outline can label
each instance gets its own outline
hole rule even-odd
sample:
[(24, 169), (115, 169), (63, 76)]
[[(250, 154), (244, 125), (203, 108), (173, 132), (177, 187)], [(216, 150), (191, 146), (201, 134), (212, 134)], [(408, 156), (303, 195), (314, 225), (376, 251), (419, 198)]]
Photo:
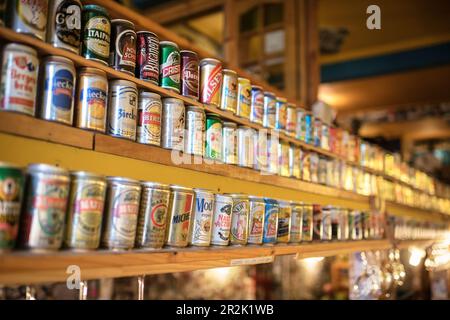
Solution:
[(271, 202), (266, 201), (265, 206), (264, 220), (263, 243), (276, 243), (277, 239), (278, 217), (279, 209), (278, 204), (274, 201), (269, 201)]
[(313, 209), (311, 205), (305, 205), (303, 206), (302, 227), (302, 241), (312, 241), (313, 237)]
[(278, 164), (279, 160), (278, 151), (278, 146), (279, 142), (278, 139), (273, 136), (272, 135), (268, 141), (268, 171), (273, 174), (278, 174)]
[(137, 78), (149, 81), (157, 85), (159, 84), (159, 41), (156, 35), (147, 33), (137, 33), (137, 59), (136, 76)]
[[(80, 46), (81, 24), (81, 5), (76, 1), (61, 1), (58, 6), (55, 13), (54, 20), (54, 29), (55, 31), (54, 36), (50, 35), (51, 38), (53, 36), (53, 44), (59, 47), (59, 46), (70, 49), (75, 52), (79, 53), (78, 52)], [(51, 32), (48, 29), (47, 32)]]
[(256, 133), (252, 128), (238, 127), (238, 162), (239, 166), (251, 168), (255, 167), (254, 166), (254, 143)]
[(176, 191), (172, 193), (171, 206), (170, 213), (171, 211), (170, 222), (168, 226), (167, 239), (166, 244), (173, 246), (183, 247), (187, 246), (190, 227), (190, 223), (193, 205), (194, 195), (189, 193), (185, 193)]
[(296, 131), (296, 108), (292, 107), (288, 107), (286, 110), (286, 130), (289, 135), (294, 136)]
[(248, 243), (255, 244), (261, 244), (262, 242), (263, 233), (264, 225), (263, 227), (264, 217), (264, 202), (252, 201), (250, 199), (249, 225)]
[(268, 152), (268, 146), (267, 135), (265, 131), (266, 130), (259, 130), (255, 137), (254, 150), (255, 148), (255, 169), (266, 172), (268, 169), (268, 155), (267, 150)]
[(184, 141), (185, 119), (185, 110), (184, 105), (180, 100), (179, 103), (165, 102), (163, 100), (163, 114), (162, 137), (162, 147), (172, 149), (184, 151)]
[(261, 124), (263, 123), (264, 105), (264, 95), (262, 90), (258, 88), (252, 88), (251, 91), (251, 111), (250, 120), (253, 122)]
[(42, 108), (42, 117), (48, 120), (57, 121), (69, 124), (72, 124), (73, 118), (74, 86), (75, 76), (73, 71), (65, 67), (56, 66), (52, 69), (51, 64), (47, 69), (44, 90), (45, 90)]
[(305, 142), (311, 144), (313, 143), (313, 132), (312, 117), (310, 114), (306, 114), (304, 117), (304, 126)]
[(248, 199), (234, 199), (233, 201), (232, 216), (231, 229), (230, 236), (231, 234), (230, 240), (231, 244), (246, 244), (247, 242), (248, 229), (249, 207), (249, 203)]
[(43, 40), (45, 35), (47, 21), (48, 1), (46, 0), (37, 0), (33, 1), (29, 0), (20, 0), (14, 1), (16, 5), (17, 14), (20, 19), (21, 23), (14, 26), (16, 29), (20, 29), (23, 32), (30, 33), (34, 35)]
[(322, 223), (320, 232), (321, 236), (321, 240), (331, 240), (332, 238), (332, 212), (335, 208), (323, 208), (322, 211)]
[(222, 154), (224, 163), (229, 164), (237, 164), (237, 132), (236, 128), (232, 127), (228, 127), (224, 126), (223, 129), (223, 141)]
[(186, 140), (185, 151), (187, 153), (196, 155), (203, 156), (205, 144), (205, 115), (202, 110), (198, 110), (188, 109), (187, 113), (186, 126), (187, 130), (186, 134), (187, 134)]
[(313, 217), (312, 215), (313, 221), (313, 240), (321, 240), (321, 236), (322, 230), (321, 232), (322, 226), (322, 209), (320, 205), (313, 205)]
[(223, 82), (221, 92), (221, 96), (220, 109), (227, 110), (236, 113), (237, 103), (237, 76), (224, 73), (223, 76)]
[(212, 230), (211, 243), (215, 245), (228, 245), (230, 237), (231, 219), (233, 202), (231, 197), (216, 197), (216, 202), (214, 212), (213, 225)]
[(285, 130), (286, 128), (286, 118), (287, 114), (286, 103), (283, 101), (276, 100), (276, 119), (275, 128), (281, 130)]
[(292, 207), (291, 220), (290, 233), (290, 237), (289, 241), (291, 242), (295, 242), (296, 243), (301, 241), (302, 235), (302, 219), (303, 207), (298, 205), (293, 205)]
[(190, 243), (193, 245), (206, 246), (210, 245), (211, 231), (211, 227), (214, 210), (214, 196), (212, 193), (198, 192), (196, 193), (195, 210)]
[(278, 219), (277, 241), (280, 242), (284, 243), (289, 242), (290, 237), (290, 233), (291, 211), (291, 207), (289, 206), (280, 206), (279, 210)]
[[(103, 16), (91, 16), (85, 24), (83, 34), (83, 55), (88, 59), (92, 59), (107, 63), (109, 58), (110, 44), (111, 25), (109, 19)], [(86, 13), (87, 15), (90, 13)]]
[(270, 95), (264, 95), (264, 108), (263, 123), (264, 127), (270, 128), (274, 129), (276, 125), (276, 102), (275, 97), (274, 97)]
[(207, 118), (206, 125), (206, 135), (205, 152), (205, 156), (212, 159), (218, 160), (222, 161), (222, 124), (219, 119), (211, 118)]
[(142, 96), (139, 102), (138, 117), (138, 122), (137, 131), (138, 139), (137, 139), (139, 143), (149, 144), (159, 146), (161, 137), (161, 111), (162, 107), (160, 99), (152, 98), (147, 98)]
[(331, 238), (334, 240), (341, 240), (342, 238), (342, 233), (341, 228), (342, 224), (341, 221), (343, 217), (339, 208), (333, 208), (332, 212), (331, 213)]
[[(127, 71), (133, 73), (135, 69), (136, 63), (136, 34), (134, 30), (130, 29), (126, 29), (118, 34), (115, 40), (115, 49), (112, 54), (110, 58), (111, 59), (110, 64), (117, 68), (119, 70)], [(114, 59), (116, 55), (118, 59)]]
[(251, 87), (250, 83), (245, 82), (245, 83), (239, 83), (238, 86), (238, 94), (237, 111), (237, 115), (241, 117), (249, 119), (250, 118), (251, 104)]
[(160, 77), (161, 87), (176, 90), (178, 93), (180, 85), (180, 54), (178, 50), (174, 49), (173, 51), (168, 54), (166, 58), (162, 57), (163, 61), (160, 67)]
[(84, 75), (80, 77), (79, 90), (79, 100), (77, 110), (77, 127), (105, 132), (106, 127), (107, 93), (108, 85), (106, 78), (96, 76)]
[[(200, 96), (201, 94), (201, 102), (206, 104), (210, 104), (219, 105), (220, 95), (219, 88), (220, 90), (222, 79), (222, 65), (218, 64), (208, 73), (205, 72), (201, 74), (206, 74), (206, 78), (202, 80), (202, 86)], [(204, 68), (206, 67), (201, 67)]]
[(191, 97), (198, 100), (199, 72), (199, 64), (197, 56), (191, 53), (186, 53), (185, 55), (182, 51), (181, 55), (182, 63), (182, 71), (181, 69), (182, 79), (181, 94), (185, 96)]
[(118, 85), (117, 87), (112, 87), (111, 92), (109, 117), (108, 130), (108, 134), (125, 138), (132, 140), (136, 140), (136, 127), (137, 105), (137, 90), (135, 87)]
[(279, 159), (278, 166), (280, 175), (285, 177), (289, 177), (290, 176), (289, 163), (289, 145), (285, 143), (279, 143), (278, 147), (279, 151), (278, 153)]

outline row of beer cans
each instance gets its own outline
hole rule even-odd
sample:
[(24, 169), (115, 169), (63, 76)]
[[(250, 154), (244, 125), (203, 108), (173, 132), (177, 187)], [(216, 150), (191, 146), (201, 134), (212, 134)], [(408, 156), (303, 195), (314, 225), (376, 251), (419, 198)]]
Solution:
[(445, 222), (422, 221), (414, 219), (409, 217), (389, 216), (388, 222), (391, 227), (392, 225), (393, 235), (394, 239), (399, 240), (442, 240), (450, 238), (450, 230), (448, 224)]

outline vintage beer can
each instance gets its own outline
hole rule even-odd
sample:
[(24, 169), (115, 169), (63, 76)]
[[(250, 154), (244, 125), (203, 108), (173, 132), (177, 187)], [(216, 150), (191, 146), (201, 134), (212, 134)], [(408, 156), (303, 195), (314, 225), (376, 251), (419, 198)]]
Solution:
[(291, 214), (290, 229), (290, 235), (289, 242), (294, 243), (299, 243), (302, 239), (302, 232), (303, 210), (303, 204), (298, 202), (292, 202), (291, 205), (292, 210)]
[(230, 244), (235, 245), (243, 245), (247, 244), (248, 233), (249, 215), (249, 200), (248, 196), (241, 194), (230, 194), (233, 200), (232, 215), (230, 234)]
[(151, 182), (142, 182), (141, 184), (142, 190), (137, 228), (136, 240), (135, 243), (136, 247), (141, 248), (155, 249), (162, 248), (165, 242), (167, 224), (170, 193), (170, 189), (168, 185)]
[(161, 122), (162, 104), (160, 95), (155, 93), (141, 90), (139, 93), (138, 115), (137, 130), (137, 142), (144, 144), (148, 144), (158, 146), (160, 146), (161, 142)]
[(297, 179), (301, 179), (302, 167), (301, 151), (300, 147), (298, 147), (292, 144), (290, 144), (289, 149), (289, 165), (290, 177), (293, 177)]
[(181, 71), (180, 66), (180, 54), (178, 46), (174, 43), (169, 41), (160, 41), (160, 53), (159, 57), (160, 59), (160, 69), (159, 67), (160, 76), (159, 83), (160, 87), (180, 93), (180, 75)]
[(278, 201), (279, 207), (278, 221), (277, 238), (277, 242), (280, 243), (288, 243), (290, 240), (291, 217), (292, 213), (292, 209), (291, 204), (289, 201), (280, 200)]
[(278, 174), (281, 176), (285, 177), (289, 177), (290, 175), (289, 160), (289, 143), (285, 141), (281, 141), (278, 145), (278, 154), (279, 158), (278, 165)]
[(362, 236), (363, 239), (370, 239), (371, 227), (371, 213), (368, 211), (364, 212), (361, 212)]
[(159, 85), (159, 54), (160, 56), (159, 47), (159, 39), (155, 33), (147, 31), (137, 31), (136, 34), (136, 54), (137, 52), (136, 61), (136, 65), (135, 74), (136, 78), (151, 82), (156, 85)]
[(263, 125), (264, 105), (264, 93), (262, 87), (254, 85), (252, 85), (251, 88), (251, 104), (250, 121)]
[(163, 98), (162, 136), (161, 146), (164, 148), (184, 151), (184, 140), (185, 118), (185, 109), (183, 101), (175, 98)]
[(340, 211), (340, 217), (339, 224), (340, 222), (341, 239), (339, 240), (347, 240), (351, 239), (349, 237), (349, 210), (347, 209), (341, 208)]
[(294, 104), (288, 103), (287, 102), (286, 109), (286, 125), (285, 130), (287, 135), (294, 137), (295, 137), (296, 133), (297, 119), (296, 107)]
[(267, 149), (268, 151), (268, 172), (272, 174), (278, 174), (279, 162), (279, 140), (277, 135), (268, 135)]
[(259, 170), (263, 172), (268, 172), (268, 148), (267, 143), (268, 145), (267, 130), (265, 129), (261, 129), (256, 131), (255, 130), (254, 141), (254, 169)]
[(315, 204), (313, 206), (313, 221), (312, 219), (313, 227), (313, 240), (321, 240), (322, 226), (322, 209), (321, 205)]
[(82, 35), (81, 33), (82, 41), (81, 54), (84, 58), (97, 61), (108, 66), (110, 49), (111, 24), (108, 12), (103, 7), (96, 5), (84, 5), (82, 13)]
[(14, 43), (10, 43), (5, 46), (3, 50), (3, 56), (0, 89), (0, 111), (13, 111), (33, 115), (35, 114), (38, 73), (39, 62), (36, 50), (30, 47), (23, 45)]
[(335, 209), (333, 206), (326, 206), (322, 207), (322, 223), (320, 227), (320, 239), (325, 241), (329, 241), (332, 240), (332, 219), (333, 213)]
[(70, 179), (68, 171), (51, 165), (43, 164), (30, 164), (27, 169), (24, 201), (22, 207), (20, 227), (20, 243), (22, 247), (34, 250), (56, 250), (60, 248), (62, 244), (69, 190)]
[(20, 214), (22, 202), (24, 186), (24, 176), (23, 171), (21, 168), (9, 163), (4, 162), (0, 162), (0, 253), (15, 248), (19, 229)]
[(313, 126), (313, 145), (316, 147), (321, 147), (322, 133), (322, 122), (320, 118), (314, 117)]
[(186, 247), (188, 244), (191, 219), (194, 202), (194, 193), (193, 189), (180, 186), (171, 185), (170, 188), (171, 191), (169, 205), (169, 213), (166, 237), (166, 244), (173, 247)]
[(221, 90), (220, 109), (229, 111), (236, 114), (237, 108), (237, 89), (238, 85), (237, 74), (235, 71), (227, 69), (222, 69), (222, 75), (223, 77)]
[(39, 117), (46, 120), (64, 123), (64, 124), (73, 125), (75, 86), (76, 76), (74, 64), (71, 60), (64, 57), (56, 56), (47, 56), (41, 65), (42, 71), (43, 90), (39, 112)]
[(311, 166), (310, 162), (311, 156), (311, 152), (304, 150), (303, 149), (302, 156), (302, 180), (309, 182), (311, 181)]
[(199, 60), (198, 56), (195, 52), (187, 50), (180, 50), (181, 62), (181, 94), (184, 96), (189, 97), (193, 99), (198, 100), (199, 96)]
[(323, 157), (324, 156), (319, 156), (318, 161), (318, 183), (325, 185), (327, 181), (327, 162), (328, 162), (327, 158)]
[(79, 0), (50, 0), (49, 3), (47, 24), (46, 41), (56, 47), (68, 50), (78, 55), (79, 53), (81, 34), (81, 19), (82, 5)]
[(238, 144), (237, 139), (237, 124), (233, 122), (223, 122), (222, 141), (223, 139), (222, 146), (222, 154), (223, 162), (227, 164), (237, 164), (237, 148)]
[(243, 78), (239, 77), (238, 80), (237, 103), (236, 115), (243, 118), (248, 119), (250, 119), (251, 110), (251, 106), (252, 90), (250, 80)]
[(263, 238), (264, 223), (265, 203), (263, 198), (254, 196), (249, 196), (249, 216), (248, 239), (248, 244), (262, 244)]
[(275, 128), (282, 131), (286, 130), (286, 123), (287, 117), (286, 119), (287, 113), (287, 100), (284, 98), (280, 97), (276, 97), (276, 101), (275, 108), (276, 106), (275, 121)]
[(137, 37), (134, 24), (128, 20), (120, 19), (111, 20), (111, 41), (109, 57), (109, 64), (113, 69), (127, 73), (131, 75), (135, 75), (136, 61), (136, 41)]
[(7, 8), (6, 25), (15, 32), (29, 34), (45, 42), (48, 11), (48, 0), (36, 0), (32, 1), (30, 0), (26, 1), (22, 0), (7, 0)]
[(129, 249), (133, 248), (135, 242), (141, 191), (141, 186), (137, 180), (120, 177), (107, 177), (107, 187), (104, 218), (102, 236), (102, 245), (108, 249), (117, 250)]
[(319, 156), (318, 154), (314, 152), (310, 152), (309, 162), (310, 164), (310, 181), (314, 183), (319, 183)]
[(213, 220), (211, 235), (211, 244), (216, 245), (225, 246), (229, 245), (230, 235), (232, 214), (233, 200), (232, 196), (221, 194), (215, 194), (215, 206)]
[(210, 113), (206, 113), (206, 123), (205, 146), (205, 151), (204, 155), (206, 158), (213, 159), (218, 161), (222, 161), (222, 143), (223, 145), (222, 136), (222, 121), (217, 114)]
[(303, 204), (302, 228), (302, 242), (309, 242), (313, 240), (313, 226), (314, 228), (313, 219), (313, 205), (311, 204)]
[(220, 106), (220, 102), (222, 79), (222, 65), (220, 61), (212, 58), (208, 58), (200, 61), (200, 102), (218, 107)]
[(362, 240), (363, 238), (362, 231), (361, 212), (356, 210), (351, 210), (349, 214), (349, 220), (348, 218), (349, 226), (349, 231), (350, 239), (353, 240)]
[(254, 135), (256, 134), (255, 130), (249, 127), (245, 126), (239, 126), (237, 130), (237, 140), (238, 144), (237, 151), (238, 161), (238, 165), (242, 167), (253, 168), (254, 164)]
[(100, 243), (102, 222), (105, 201), (106, 189), (106, 181), (103, 176), (88, 172), (82, 171), (71, 172), (71, 179), (69, 200), (66, 227), (65, 238), (64, 242), (66, 247), (76, 250), (84, 250), (97, 249)]
[(135, 141), (136, 139), (138, 93), (136, 84), (127, 80), (111, 80), (109, 86), (110, 87), (108, 100), (109, 104), (108, 117), (108, 127), (107, 134), (114, 136), (124, 138)]
[(78, 101), (77, 99), (75, 114), (76, 116), (76, 126), (83, 129), (87, 129), (102, 132), (106, 132), (107, 103), (108, 89), (108, 83), (106, 73), (101, 70), (93, 68), (80, 68), (79, 73), (77, 92)]
[(342, 218), (342, 214), (341, 209), (337, 207), (333, 207), (331, 211), (331, 236), (332, 240), (342, 240), (343, 237), (341, 228), (342, 224), (341, 222)]
[(301, 108), (297, 108), (296, 113), (296, 124), (295, 135), (296, 139), (300, 140), (305, 142), (305, 122), (304, 120), (305, 110)]
[(304, 116), (305, 134), (305, 142), (309, 144), (314, 144), (313, 129), (313, 117), (311, 113), (307, 112), (306, 112)]
[(275, 129), (276, 127), (276, 98), (274, 93), (270, 92), (264, 92), (264, 101), (263, 126), (267, 128)]
[(263, 241), (264, 244), (273, 244), (277, 242), (278, 218), (279, 210), (279, 206), (277, 201), (273, 199), (265, 198), (264, 218)]
[(326, 150), (330, 150), (330, 128), (328, 124), (324, 123), (322, 123), (321, 135), (321, 139), (320, 146), (321, 148)]
[(206, 117), (203, 108), (196, 106), (188, 106), (186, 113), (186, 134), (184, 152), (195, 155), (200, 156), (204, 156), (205, 146), (205, 133)]
[(214, 193), (210, 190), (204, 189), (194, 189), (195, 193), (195, 204), (194, 211), (192, 219), (189, 244), (195, 246), (210, 246), (211, 237), (212, 221), (214, 213), (214, 203), (215, 197)]

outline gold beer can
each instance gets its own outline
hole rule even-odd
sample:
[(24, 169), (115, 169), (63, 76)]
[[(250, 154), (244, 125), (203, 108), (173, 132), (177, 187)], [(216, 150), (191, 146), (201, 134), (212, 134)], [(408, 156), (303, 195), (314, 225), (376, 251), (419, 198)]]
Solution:
[(243, 118), (250, 119), (251, 105), (251, 84), (249, 79), (238, 77), (238, 82), (237, 105), (236, 115)]
[(237, 104), (237, 74), (234, 70), (224, 69), (222, 72), (223, 78), (222, 82), (221, 95), (220, 109), (230, 111), (236, 114)]

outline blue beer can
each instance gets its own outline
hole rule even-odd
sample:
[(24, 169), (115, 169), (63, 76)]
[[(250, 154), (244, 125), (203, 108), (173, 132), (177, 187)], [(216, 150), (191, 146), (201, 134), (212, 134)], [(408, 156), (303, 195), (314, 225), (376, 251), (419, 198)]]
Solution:
[(278, 218), (279, 210), (279, 206), (277, 201), (273, 199), (265, 198), (264, 200), (265, 204), (264, 219), (263, 242), (265, 244), (273, 244), (277, 242)]
[(306, 143), (311, 144), (313, 143), (313, 126), (312, 124), (313, 118), (311, 113), (306, 113), (304, 116), (304, 129), (305, 127), (304, 138)]

